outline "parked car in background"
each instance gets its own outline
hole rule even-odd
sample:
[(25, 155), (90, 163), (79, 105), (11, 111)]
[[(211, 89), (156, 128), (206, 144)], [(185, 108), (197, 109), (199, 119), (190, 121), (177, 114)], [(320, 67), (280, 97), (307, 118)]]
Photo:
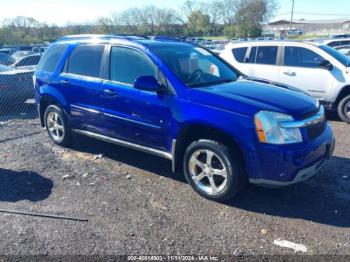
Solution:
[(30, 55), (22, 58), (18, 60), (13, 64), (12, 63), (12, 67), (14, 67), (18, 69), (22, 68), (26, 68), (30, 70), (30, 69), (34, 70), (38, 64), (41, 58), (41, 55), (39, 54), (33, 54), (35, 55)]
[(56, 144), (65, 145), (72, 141), (74, 133), (88, 136), (166, 158), (172, 161), (173, 171), (182, 170), (193, 189), (203, 196), (213, 200), (223, 201), (236, 195), (248, 180), (252, 183), (274, 185), (288, 185), (302, 181), (314, 175), (334, 151), (333, 131), (325, 119), (323, 107), (313, 97), (285, 87), (280, 88), (257, 81), (242, 78), (241, 74), (223, 60), (197, 45), (171, 40), (137, 40), (120, 36), (78, 36), (67, 36), (52, 44), (41, 60), (34, 77), (36, 101), (42, 126), (46, 127), (49, 136)]
[(9, 66), (2, 66), (0, 69), (0, 106), (1, 108), (25, 102), (28, 98), (34, 98), (34, 90), (32, 78), (37, 65), (39, 63), (41, 56), (40, 54), (36, 54), (23, 57), (16, 61), (14, 58), (10, 57), (12, 62)]
[(42, 55), (47, 49), (47, 47), (41, 46), (36, 46), (38, 47), (33, 47), (31, 51), (33, 54), (38, 54)]
[(0, 53), (5, 53), (3, 54), (11, 55), (15, 52), (18, 51), (16, 48), (1, 48), (0, 51)]
[(31, 51), (18, 51), (14, 53), (13, 52), (12, 57), (17, 61), (23, 58), (33, 54), (33, 52)]
[(5, 65), (5, 66), (14, 64), (17, 61), (14, 58), (9, 55), (4, 53), (0, 53), (0, 65)]
[(291, 41), (260, 41), (254, 42), (230, 43), (221, 54), (221, 57), (248, 76), (261, 78), (295, 87), (308, 93), (319, 100), (328, 110), (336, 110), (343, 121), (350, 123), (350, 59), (336, 50), (326, 45), (315, 43), (311, 43)]
[(338, 34), (336, 35), (332, 35), (331, 38), (333, 39), (346, 38), (350, 38), (350, 34)]
[(224, 50), (225, 46), (224, 44), (220, 43), (211, 42), (205, 45), (202, 46), (208, 49), (214, 53), (217, 54), (219, 54)]
[(33, 69), (30, 70), (26, 69), (17, 69), (12, 67), (4, 66), (0, 66), (0, 107), (1, 109), (12, 106), (16, 104), (24, 103), (28, 98), (34, 98), (34, 90), (32, 78), (34, 73)]
[(324, 45), (330, 46), (331, 47), (335, 47), (339, 46), (350, 45), (350, 38), (336, 38), (334, 39), (329, 39), (323, 40), (320, 42)]
[(345, 46), (340, 46), (334, 47), (334, 48), (343, 54), (347, 56), (350, 56), (350, 45), (343, 45)]

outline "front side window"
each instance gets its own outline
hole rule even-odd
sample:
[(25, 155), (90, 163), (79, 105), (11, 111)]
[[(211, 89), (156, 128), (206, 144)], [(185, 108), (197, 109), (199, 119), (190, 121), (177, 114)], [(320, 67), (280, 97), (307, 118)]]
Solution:
[(127, 84), (133, 85), (138, 78), (142, 76), (153, 76), (157, 79), (157, 68), (150, 59), (140, 52), (136, 50), (128, 48), (122, 47), (112, 47), (111, 53), (110, 68), (110, 80), (111, 80)]
[(215, 56), (206, 50), (205, 49), (187, 44), (169, 44), (167, 45), (159, 45), (149, 46), (150, 49), (166, 64), (183, 83), (190, 87), (203, 87), (222, 83), (235, 81), (239, 75), (236, 72), (219, 58)]
[(305, 67), (314, 68), (319, 67), (319, 62), (324, 59), (321, 56), (314, 52), (306, 48), (301, 47), (287, 46), (285, 47), (284, 58), (284, 65), (287, 66)]
[(66, 45), (56, 45), (49, 47), (49, 48), (43, 57), (40, 61), (40, 62), (37, 69), (39, 71), (53, 72), (56, 68), (62, 56), (66, 51), (68, 46)]
[(92, 77), (100, 77), (100, 72), (102, 60), (104, 49), (104, 45), (83, 45), (79, 46), (74, 50), (69, 59), (67, 68), (67, 72), (73, 74)]
[(276, 46), (260, 46), (257, 48), (256, 59), (256, 64), (275, 65), (276, 63), (278, 47)]

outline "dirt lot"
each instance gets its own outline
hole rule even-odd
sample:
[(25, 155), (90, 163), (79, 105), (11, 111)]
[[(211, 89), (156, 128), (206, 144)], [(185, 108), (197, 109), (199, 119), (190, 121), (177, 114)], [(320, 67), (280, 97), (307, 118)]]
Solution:
[[(234, 254), (238, 255), (279, 254), (294, 254), (293, 250), (274, 245), (274, 240), (280, 238), (307, 246), (307, 254), (350, 254), (350, 126), (333, 119), (332, 124), (335, 130), (337, 142), (335, 154), (324, 169), (314, 178), (302, 184), (280, 189), (266, 189), (250, 186), (233, 201), (223, 204), (208, 201), (195, 194), (180, 175), (172, 175), (169, 161), (80, 136), (71, 149), (54, 146), (38, 123), (33, 109), (32, 113), (22, 115), (22, 119), (11, 118), (9, 122), (0, 124), (0, 209), (37, 212), (85, 218), (89, 221), (83, 222), (0, 213), (1, 232), (0, 237), (0, 255), (60, 255), (85, 254), (89, 255), (146, 254)], [(104, 155), (99, 159), (93, 159), (98, 154)]]

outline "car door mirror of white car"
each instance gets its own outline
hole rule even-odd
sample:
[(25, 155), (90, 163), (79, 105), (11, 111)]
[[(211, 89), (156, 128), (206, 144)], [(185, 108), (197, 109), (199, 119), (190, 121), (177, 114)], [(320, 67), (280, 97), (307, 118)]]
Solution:
[(332, 69), (333, 71), (333, 66), (330, 61), (326, 60), (321, 60), (318, 62), (320, 67), (331, 71)]

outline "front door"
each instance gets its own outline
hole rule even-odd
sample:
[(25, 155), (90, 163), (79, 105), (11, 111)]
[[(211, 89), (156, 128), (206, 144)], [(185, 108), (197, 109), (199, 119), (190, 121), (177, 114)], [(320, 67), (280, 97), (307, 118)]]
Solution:
[(172, 96), (161, 96), (154, 92), (141, 91), (134, 88), (134, 81), (141, 76), (154, 76), (157, 78), (159, 73), (157, 68), (150, 58), (136, 49), (116, 46), (111, 48), (110, 55), (110, 80), (103, 82), (103, 88), (104, 94), (103, 96), (104, 118), (111, 136), (122, 139), (142, 145), (163, 149), (167, 148), (167, 128), (169, 128), (169, 121), (171, 114), (169, 103), (171, 104)]
[(322, 100), (327, 90), (332, 84), (333, 75), (331, 70), (328, 70), (320, 67), (319, 62), (320, 61), (325, 59), (313, 51), (307, 48), (294, 46), (285, 46), (282, 64), (278, 71), (278, 82), (279, 82), (295, 87), (304, 91), (308, 93), (312, 96), (318, 99)]

